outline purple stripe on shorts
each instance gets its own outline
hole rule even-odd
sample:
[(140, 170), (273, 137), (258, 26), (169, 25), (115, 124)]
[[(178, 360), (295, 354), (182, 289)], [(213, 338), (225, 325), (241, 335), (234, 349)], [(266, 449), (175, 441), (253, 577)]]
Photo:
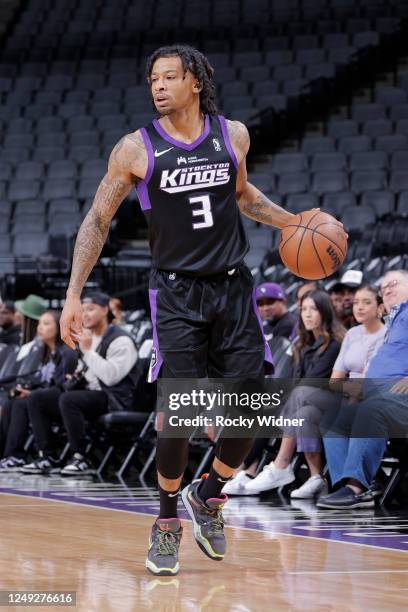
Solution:
[(153, 125), (161, 137), (171, 144), (175, 146), (186, 150), (191, 151), (201, 144), (208, 135), (210, 131), (210, 123), (209, 116), (206, 114), (204, 124), (204, 129), (201, 135), (193, 142), (189, 144), (178, 140), (170, 136), (162, 127), (159, 121), (156, 119), (153, 120)]
[(218, 117), (220, 124), (223, 137), (225, 144), (231, 158), (236, 169), (237, 171), (238, 169), (238, 162), (234, 151), (232, 147), (228, 132), (226, 121), (224, 116), (220, 115)]
[(142, 211), (151, 209), (151, 204), (148, 192), (147, 186), (151, 178), (153, 172), (154, 166), (154, 156), (152, 146), (149, 137), (145, 128), (141, 128), (140, 131), (142, 137), (146, 148), (148, 159), (148, 166), (145, 178), (137, 184), (136, 190), (140, 203)]
[(149, 289), (149, 298), (151, 313), (151, 317), (153, 329), (153, 341), (152, 358), (149, 370), (148, 382), (154, 382), (158, 377), (161, 367), (163, 363), (163, 358), (160, 352), (157, 331), (157, 297), (158, 289)]
[(275, 369), (273, 360), (270, 348), (268, 343), (265, 338), (263, 330), (263, 326), (262, 322), (257, 305), (255, 291), (255, 289), (253, 289), (252, 297), (253, 307), (258, 320), (264, 341), (265, 349), (264, 362), (265, 360), (265, 374), (269, 375), (273, 374)]

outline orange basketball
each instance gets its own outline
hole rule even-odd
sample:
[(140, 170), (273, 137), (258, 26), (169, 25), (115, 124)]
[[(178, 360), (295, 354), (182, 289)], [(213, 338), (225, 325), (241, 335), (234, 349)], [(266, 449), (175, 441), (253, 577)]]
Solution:
[(282, 229), (279, 247), (280, 256), (286, 267), (294, 274), (304, 279), (313, 280), (321, 279), (330, 276), (340, 267), (344, 260), (347, 252), (347, 236), (340, 222), (330, 215), (317, 209), (296, 214), (289, 224)]

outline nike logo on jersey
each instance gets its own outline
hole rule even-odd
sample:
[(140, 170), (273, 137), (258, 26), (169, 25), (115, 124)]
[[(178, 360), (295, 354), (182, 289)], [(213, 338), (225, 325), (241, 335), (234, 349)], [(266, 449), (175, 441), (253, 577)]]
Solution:
[(173, 147), (171, 147), (167, 149), (159, 152), (155, 148), (154, 155), (156, 158), (159, 157), (175, 148)]
[(206, 189), (220, 185), (226, 184), (230, 181), (229, 167), (229, 163), (223, 163), (221, 164), (213, 164), (210, 166), (195, 167), (179, 169), (173, 171), (167, 170), (163, 170), (161, 175), (160, 188), (168, 193), (178, 193), (198, 189)]

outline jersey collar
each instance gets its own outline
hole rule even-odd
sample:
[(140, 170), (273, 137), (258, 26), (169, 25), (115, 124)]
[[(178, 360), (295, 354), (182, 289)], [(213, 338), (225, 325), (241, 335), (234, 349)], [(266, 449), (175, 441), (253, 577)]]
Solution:
[(199, 145), (203, 142), (208, 135), (210, 131), (210, 122), (208, 114), (205, 117), (204, 125), (204, 129), (200, 136), (196, 140), (191, 143), (185, 143), (174, 138), (169, 135), (162, 127), (157, 118), (153, 120), (153, 125), (156, 130), (161, 137), (171, 144), (177, 147), (188, 151), (192, 151)]

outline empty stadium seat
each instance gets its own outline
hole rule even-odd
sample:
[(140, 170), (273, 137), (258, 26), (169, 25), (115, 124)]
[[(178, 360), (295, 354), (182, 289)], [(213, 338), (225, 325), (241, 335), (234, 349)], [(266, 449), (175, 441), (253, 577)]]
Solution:
[(44, 166), (41, 162), (31, 161), (26, 161), (28, 162), (23, 162), (17, 166), (15, 176), (16, 180), (38, 180), (42, 179), (44, 172)]
[(75, 194), (75, 183), (70, 179), (54, 179), (50, 178), (44, 182), (43, 191), (42, 195), (45, 201), (60, 198), (72, 198)]
[(350, 191), (345, 191), (343, 192), (339, 192), (327, 193), (323, 195), (322, 206), (325, 209), (329, 209), (334, 211), (338, 214), (340, 214), (347, 208), (354, 208), (356, 205), (356, 195)]
[(22, 256), (37, 257), (48, 252), (48, 238), (47, 234), (34, 232), (35, 231), (25, 231), (23, 232), (19, 232), (14, 235), (13, 248), (14, 255), (18, 257)]
[(79, 214), (80, 210), (79, 203), (77, 200), (70, 198), (64, 198), (60, 199), (52, 200), (49, 205), (48, 214), (50, 220), (54, 215), (63, 213), (75, 215)]
[(389, 153), (396, 151), (404, 150), (408, 150), (408, 137), (402, 134), (395, 134), (391, 135), (385, 136), (380, 136), (374, 140), (374, 148), (377, 150), (385, 151)]
[(11, 183), (8, 192), (8, 198), (12, 201), (16, 201), (23, 200), (32, 199), (36, 198), (39, 193), (40, 189), (40, 182), (31, 180), (20, 181)]
[(15, 205), (14, 218), (20, 218), (31, 217), (35, 216), (44, 217), (45, 213), (45, 201), (38, 199), (34, 200), (28, 200), (20, 201)]
[(335, 150), (334, 142), (333, 138), (327, 137), (306, 137), (302, 139), (301, 147), (301, 151), (308, 154), (331, 152)]
[(338, 144), (337, 149), (345, 154), (351, 154), (356, 152), (365, 151), (369, 151), (371, 147), (371, 139), (367, 136), (362, 135), (358, 136), (342, 137), (338, 139)]
[(404, 191), (404, 192), (399, 193), (398, 197), (397, 206), (397, 210), (399, 214), (404, 215), (408, 215), (408, 191)]
[(408, 191), (408, 173), (406, 169), (404, 170), (398, 170), (392, 171), (390, 175), (389, 186), (390, 190), (394, 192)]
[(80, 172), (81, 178), (88, 179), (97, 179), (101, 180), (107, 171), (107, 160), (99, 158), (100, 159), (91, 159), (86, 161), (82, 164)]
[(352, 118), (356, 121), (363, 121), (379, 119), (385, 119), (386, 117), (385, 107), (381, 104), (377, 103), (370, 103), (366, 104), (354, 104), (352, 107)]
[(58, 160), (50, 163), (48, 167), (48, 179), (65, 179), (72, 178), (76, 177), (77, 173), (77, 167), (76, 163), (72, 160)]
[(388, 161), (388, 157), (386, 153), (382, 151), (371, 151), (367, 152), (359, 152), (351, 154), (349, 164), (350, 170), (367, 170), (386, 169)]
[(311, 161), (311, 170), (315, 172), (318, 171), (331, 171), (342, 170), (347, 167), (347, 161), (345, 155), (342, 153), (335, 152), (333, 153), (317, 153), (312, 156)]
[(407, 168), (408, 166), (408, 151), (395, 151), (391, 156), (391, 166), (392, 170), (403, 170)]
[(322, 171), (320, 172), (315, 172), (313, 176), (311, 188), (313, 192), (321, 194), (331, 192), (339, 192), (346, 190), (348, 187), (348, 180), (347, 173), (342, 171)]
[(376, 213), (377, 217), (381, 217), (390, 213), (394, 212), (394, 197), (392, 193), (388, 191), (371, 191), (362, 194), (361, 201), (361, 205), (371, 207)]
[(371, 191), (384, 189), (386, 185), (386, 173), (382, 170), (376, 169), (374, 170), (357, 170), (352, 173), (350, 183), (351, 190), (358, 194), (362, 193), (364, 191)]
[(277, 189), (280, 194), (285, 195), (294, 193), (298, 193), (307, 191), (309, 187), (309, 176), (307, 172), (299, 172), (295, 173), (290, 172), (290, 173), (281, 173), (278, 179)]
[(327, 135), (333, 138), (337, 138), (349, 136), (356, 136), (358, 133), (358, 125), (357, 121), (350, 119), (345, 119), (337, 120), (331, 119), (327, 125)]
[(367, 226), (374, 225), (376, 218), (376, 213), (371, 207), (365, 206), (348, 206), (343, 210), (342, 221), (346, 231), (361, 234), (366, 230)]
[(372, 138), (378, 137), (379, 136), (388, 135), (393, 133), (393, 125), (390, 119), (375, 119), (363, 122), (361, 130), (362, 134), (364, 134)]
[(0, 181), (7, 181), (11, 178), (12, 174), (12, 167), (9, 163), (1, 161), (0, 164)]
[(286, 199), (286, 203), (285, 207), (291, 212), (296, 213), (313, 208), (317, 208), (319, 205), (319, 198), (317, 194), (313, 193), (297, 193), (295, 194), (289, 194)]
[[(19, 234), (25, 232), (33, 232), (33, 233), (45, 231), (45, 219), (40, 216), (36, 215), (32, 216), (19, 217), (15, 219), (12, 230), (13, 234)], [(23, 247), (19, 247), (20, 251)]]
[(279, 153), (274, 155), (272, 163), (272, 170), (275, 174), (279, 174), (283, 172), (299, 172), (303, 171), (307, 169), (307, 156), (303, 153)]

